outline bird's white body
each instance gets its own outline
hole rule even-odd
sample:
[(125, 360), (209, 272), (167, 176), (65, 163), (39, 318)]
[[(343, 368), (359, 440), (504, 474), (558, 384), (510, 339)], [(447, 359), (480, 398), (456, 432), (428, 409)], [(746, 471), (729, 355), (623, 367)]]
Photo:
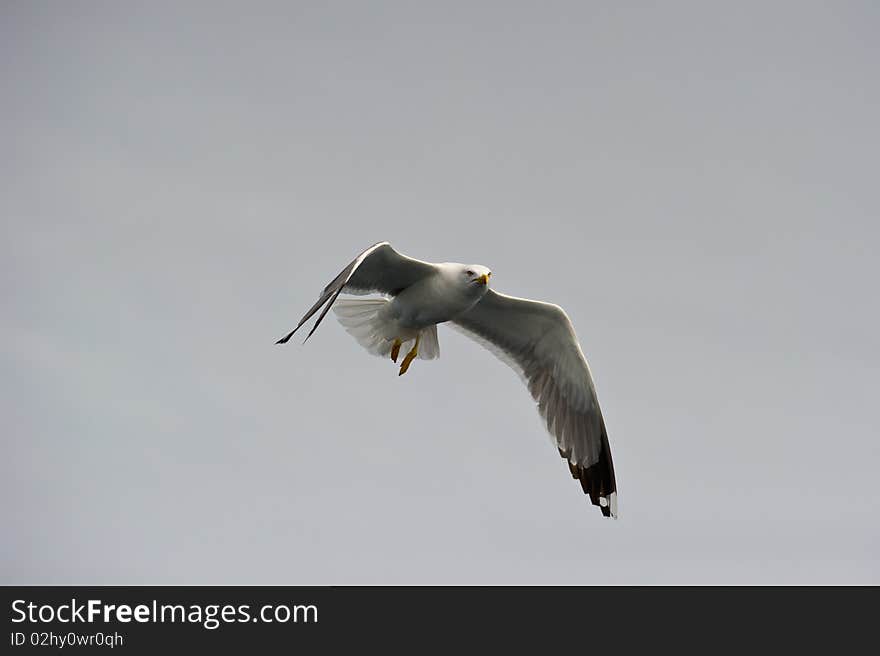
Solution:
[(474, 306), (488, 290), (487, 282), (491, 272), (484, 266), (452, 263), (435, 264), (438, 274), (421, 279), (390, 299), (341, 298), (333, 305), (333, 310), (342, 325), (367, 351), (377, 356), (388, 357), (396, 343), (407, 352), (419, 339), (418, 358), (427, 360), (439, 357), (439, 341), (437, 335), (437, 324), (453, 320)]
[(492, 273), (484, 266), (448, 263), (437, 264), (437, 274), (423, 279), (402, 291), (399, 295), (395, 296), (388, 309), (389, 317), (397, 321), (402, 330), (418, 330), (454, 319), (468, 310), (480, 300), (488, 289), (488, 284), (479, 284), (480, 276)]

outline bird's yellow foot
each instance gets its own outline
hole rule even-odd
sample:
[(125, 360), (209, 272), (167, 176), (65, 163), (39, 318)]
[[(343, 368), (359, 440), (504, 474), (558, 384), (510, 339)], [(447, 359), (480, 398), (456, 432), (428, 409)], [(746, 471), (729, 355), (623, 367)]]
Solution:
[(405, 357), (400, 367), (399, 376), (403, 375), (408, 369), (412, 361), (417, 357), (420, 340), (421, 335), (419, 334), (416, 338), (414, 345), (412, 349)]
[(396, 363), (398, 358), (399, 353), (402, 343), (400, 339), (395, 339), (391, 351), (391, 357), (392, 361)]
[(416, 358), (418, 354), (417, 347), (415, 347), (409, 352), (408, 352), (401, 364), (399, 373), (398, 375), (400, 376), (406, 373), (412, 361)]

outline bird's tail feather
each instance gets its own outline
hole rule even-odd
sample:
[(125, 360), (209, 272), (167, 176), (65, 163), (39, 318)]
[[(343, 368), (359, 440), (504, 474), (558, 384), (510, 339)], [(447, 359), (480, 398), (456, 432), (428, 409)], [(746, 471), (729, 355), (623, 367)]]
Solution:
[(343, 326), (366, 350), (375, 355), (385, 357), (389, 356), (394, 341), (393, 328), (390, 322), (383, 317), (382, 311), (390, 301), (384, 298), (370, 298), (362, 299), (340, 298), (332, 308), (339, 321)]
[(437, 333), (437, 325), (435, 324), (422, 330), (420, 334), (419, 359), (429, 360), (438, 358), (440, 354), (439, 340)]
[[(339, 298), (332, 308), (340, 323), (368, 352), (381, 357), (389, 357), (395, 340), (400, 337), (395, 321), (386, 317), (383, 311), (391, 301), (384, 298)], [(420, 334), (419, 359), (434, 359), (439, 357), (439, 343), (436, 324), (422, 330)], [(402, 343), (400, 352), (405, 354), (413, 347), (414, 339), (410, 338)]]

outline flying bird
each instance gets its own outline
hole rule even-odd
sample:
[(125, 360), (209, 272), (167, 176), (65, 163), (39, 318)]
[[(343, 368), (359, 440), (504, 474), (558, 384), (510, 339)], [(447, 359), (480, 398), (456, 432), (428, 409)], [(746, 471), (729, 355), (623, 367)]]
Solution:
[[(439, 358), (438, 324), (448, 324), (482, 345), (519, 373), (532, 396), (560, 455), (565, 459), (572, 477), (580, 482), (584, 492), (606, 517), (617, 517), (616, 483), (609, 442), (591, 373), (568, 316), (558, 305), (504, 295), (490, 288), (491, 271), (486, 266), (451, 263), (430, 263), (408, 257), (396, 252), (388, 242), (380, 242), (363, 251), (324, 288), (316, 303), (307, 311), (294, 330), (275, 343), (284, 345), (305, 322), (324, 307), (306, 338), (311, 337), (331, 307), (344, 328), (370, 353), (396, 361), (404, 353), (397, 375), (404, 375), (417, 357), (424, 360)], [(338, 298), (341, 293), (356, 295), (380, 294), (372, 298)]]

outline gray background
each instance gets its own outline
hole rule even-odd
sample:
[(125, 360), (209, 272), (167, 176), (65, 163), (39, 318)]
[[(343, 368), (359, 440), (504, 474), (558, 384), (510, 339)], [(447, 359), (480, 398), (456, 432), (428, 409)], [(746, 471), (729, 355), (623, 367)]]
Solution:
[[(4, 2), (0, 11), (2, 247), (2, 453), (0, 473), (1, 583), (880, 583), (877, 383), (879, 351), (877, 287), (880, 13), (877, 3), (325, 3), (233, 4)], [(605, 521), (570, 478), (516, 375), (478, 346), (441, 327), (441, 360), (418, 363), (401, 379), (392, 363), (370, 357), (330, 318), (307, 345), (273, 346), (356, 252), (383, 238), (420, 259), (484, 263), (493, 269), (496, 290), (560, 303), (571, 316), (593, 369), (611, 437), (620, 491), (620, 522)]]

